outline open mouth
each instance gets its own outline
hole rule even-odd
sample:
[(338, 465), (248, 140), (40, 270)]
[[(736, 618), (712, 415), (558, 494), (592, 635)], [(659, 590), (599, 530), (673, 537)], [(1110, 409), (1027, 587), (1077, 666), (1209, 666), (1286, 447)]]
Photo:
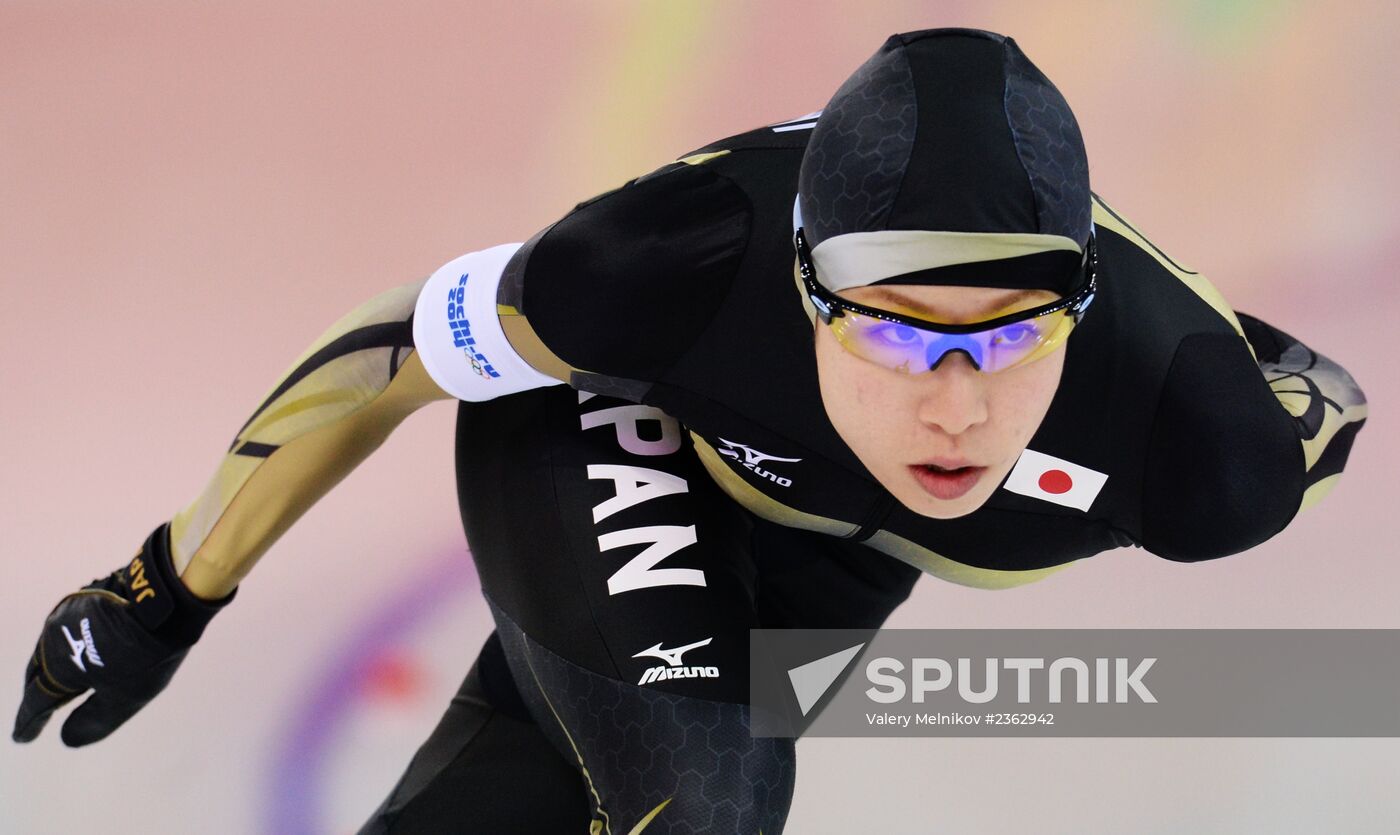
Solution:
[(940, 500), (950, 500), (958, 498), (970, 491), (980, 479), (986, 469), (985, 467), (969, 466), (947, 468), (929, 464), (910, 465), (909, 469), (915, 478), (926, 491)]

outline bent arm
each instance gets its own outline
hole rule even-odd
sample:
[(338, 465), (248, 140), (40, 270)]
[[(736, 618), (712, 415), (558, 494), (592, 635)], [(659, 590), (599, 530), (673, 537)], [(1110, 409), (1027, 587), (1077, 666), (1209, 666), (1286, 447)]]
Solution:
[(1368, 412), (1364, 393), (1346, 370), (1288, 334), (1252, 316), (1237, 312), (1244, 334), (1275, 397), (1293, 419), (1304, 454), (1305, 489), (1298, 512), (1311, 507), (1332, 489), (1339, 479), (1355, 437), (1365, 422)]
[(1140, 544), (1160, 557), (1185, 562), (1213, 559), (1247, 550), (1279, 533), (1300, 512), (1312, 506), (1337, 484), (1354, 439), (1368, 415), (1364, 393), (1344, 369), (1291, 336), (1251, 316), (1235, 311), (1204, 276), (1180, 266), (1095, 194), (1094, 223), (1125, 238), (1212, 309), (1244, 340), (1249, 353), (1239, 351), (1233, 335), (1202, 331), (1188, 335), (1178, 346), (1159, 401), (1145, 467)]
[(380, 294), (336, 323), (296, 360), (240, 430), (204, 492), (175, 516), (171, 525), (171, 557), (185, 584), (199, 597), (215, 600), (228, 594), (286, 529), (376, 448), (407, 415), (428, 402), (449, 397), (427, 376), (414, 349), (411, 322), (422, 281)]

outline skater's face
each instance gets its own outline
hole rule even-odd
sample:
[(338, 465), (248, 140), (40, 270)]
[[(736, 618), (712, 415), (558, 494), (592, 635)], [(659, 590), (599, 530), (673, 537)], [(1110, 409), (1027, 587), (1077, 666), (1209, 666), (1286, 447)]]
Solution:
[[(1005, 478), (1045, 416), (1060, 381), (1064, 360), (1063, 344), (1032, 361), (994, 373), (979, 372), (964, 351), (949, 352), (933, 370), (914, 374), (893, 370), (860, 357), (843, 347), (820, 320), (816, 321), (815, 348), (822, 400), (833, 426), (862, 463), (894, 497), (912, 511), (926, 517), (948, 519), (963, 516), (981, 507)], [(1052, 302), (1058, 297), (1049, 291), (1015, 291), (991, 288), (917, 285), (880, 285), (846, 289), (837, 295), (861, 305), (904, 313), (939, 322), (968, 323), (986, 319), (989, 312), (1032, 308)]]

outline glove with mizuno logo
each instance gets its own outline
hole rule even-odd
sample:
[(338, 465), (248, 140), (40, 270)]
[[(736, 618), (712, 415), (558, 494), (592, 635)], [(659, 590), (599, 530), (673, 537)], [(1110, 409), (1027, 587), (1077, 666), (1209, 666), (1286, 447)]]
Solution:
[(64, 723), (60, 735), (65, 744), (74, 748), (104, 739), (157, 695), (167, 684), (212, 617), (233, 599), (235, 591), (219, 601), (207, 602), (193, 595), (178, 577), (170, 559), (168, 523), (156, 529), (128, 565), (62, 599), (48, 617), (25, 675), (24, 692), (13, 733), (13, 740), (26, 743), (37, 737), (55, 710), (92, 689), (93, 695), (76, 708)]

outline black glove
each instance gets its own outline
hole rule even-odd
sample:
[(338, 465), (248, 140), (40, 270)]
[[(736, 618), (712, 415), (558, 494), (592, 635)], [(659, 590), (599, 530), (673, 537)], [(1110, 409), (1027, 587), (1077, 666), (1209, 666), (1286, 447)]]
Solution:
[(92, 689), (95, 693), (74, 711), (62, 726), (61, 737), (67, 746), (77, 747), (103, 739), (143, 707), (163, 689), (213, 616), (232, 600), (236, 591), (213, 603), (196, 598), (177, 576), (170, 557), (168, 523), (151, 534), (136, 557), (126, 566), (62, 599), (47, 618), (25, 676), (24, 692), (13, 733), (13, 740), (26, 743), (37, 737), (55, 709)]

